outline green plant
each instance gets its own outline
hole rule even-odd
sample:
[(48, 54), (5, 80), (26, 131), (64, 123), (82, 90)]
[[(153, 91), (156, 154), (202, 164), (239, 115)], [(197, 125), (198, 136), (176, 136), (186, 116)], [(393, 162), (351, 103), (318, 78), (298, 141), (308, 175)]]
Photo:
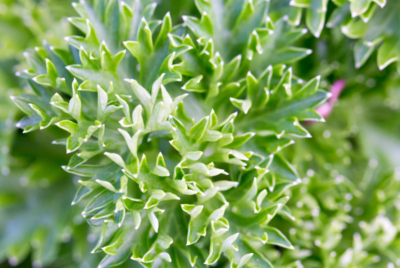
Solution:
[(377, 61), (378, 65), (381, 70), (385, 68), (390, 64), (399, 60), (400, 47), (399, 42), (399, 34), (396, 27), (399, 23), (399, 6), (397, 1), (375, 0), (332, 0), (332, 4), (327, 0), (286, 0), (274, 2), (275, 7), (275, 13), (279, 16), (286, 15), (289, 22), (294, 25), (299, 25), (304, 14), (306, 24), (308, 28), (315, 37), (319, 38), (325, 26), (329, 28), (340, 28), (343, 34), (350, 38), (358, 40), (354, 47), (355, 68), (359, 68), (364, 65), (375, 49), (378, 48)]
[(354, 48), (355, 68), (360, 68), (371, 55), (374, 49), (378, 47), (377, 62), (380, 69), (384, 69), (391, 63), (398, 61), (400, 48), (399, 45), (399, 35), (397, 30), (397, 26), (399, 22), (398, 14), (399, 10), (396, 1), (368, 1), (353, 1), (350, 5), (351, 17), (348, 9), (348, 5), (344, 5), (337, 8), (333, 13), (328, 24), (331, 28), (340, 23), (342, 32), (347, 36), (354, 39), (359, 39)]
[[(20, 94), (25, 84), (19, 82), (13, 71), (16, 64), (20, 63), (25, 49), (42, 44), (43, 38), (55, 44), (60, 43), (60, 36), (69, 32), (68, 22), (60, 19), (72, 10), (70, 2), (46, 1), (1, 1), (0, 29), (2, 33), (0, 51), (0, 75), (1, 79), (0, 90), (0, 229), (0, 262), (8, 259), (9, 264), (14, 266), (20, 264), (29, 256), (34, 267), (46, 266), (57, 263), (58, 267), (72, 267), (88, 258), (84, 256), (88, 250), (86, 239), (87, 227), (75, 218), (80, 215), (80, 211), (69, 206), (70, 200), (73, 196), (75, 189), (72, 182), (72, 176), (62, 172), (59, 167), (66, 159), (62, 150), (54, 150), (47, 141), (60, 135), (55, 131), (28, 135), (20, 135), (13, 126), (22, 117), (9, 97), (11, 95)], [(59, 260), (60, 256), (64, 254), (63, 246), (74, 237), (74, 245), (70, 251), (72, 255), (68, 261)]]
[(284, 226), (289, 229), (289, 239), (298, 247), (295, 252), (285, 252), (276, 267), (287, 267), (288, 263), (301, 259), (303, 267), (391, 267), (400, 263), (398, 256), (399, 244), (398, 234), (399, 228), (399, 180), (398, 157), (395, 152), (398, 145), (398, 139), (391, 134), (398, 127), (398, 77), (393, 75), (376, 89), (360, 95), (360, 90), (350, 93), (339, 102), (332, 115), (327, 120), (328, 127), (318, 124), (309, 128), (315, 138), (298, 142), (290, 155), (295, 157), (293, 161), (304, 178), (302, 185), (293, 189), (288, 205), (296, 219), (293, 226)]
[[(0, 95), (12, 95), (10, 101), (0, 97), (0, 169), (0, 262), (8, 258), (9, 265), (21, 267), (174, 267), (273, 267), (277, 268), (322, 267), (393, 267), (400, 264), (396, 253), (400, 250), (400, 225), (398, 147), (398, 77), (390, 63), (398, 60), (397, 5), (395, 1), (363, 0), (342, 1), (312, 0), (197, 0), (193, 1), (107, 0), (87, 0), (72, 4), (78, 16), (69, 18), (69, 1), (7, 1), (0, 24), (4, 36), (1, 49)], [(379, 69), (370, 57), (381, 43), (377, 53)], [(332, 85), (332, 94), (321, 89)], [(13, 129), (14, 120), (18, 120), (18, 132)], [(17, 69), (18, 80), (10, 73)]]
[(92, 226), (103, 226), (103, 231), (93, 253), (102, 251), (107, 254), (100, 263), (100, 267), (116, 266), (131, 258), (149, 268), (157, 259), (163, 259), (162, 267), (192, 266), (203, 267), (217, 262), (221, 265), (228, 262), (234, 267), (272, 266), (267, 257), (270, 247), (262, 247), (265, 243), (291, 248), (291, 244), (279, 230), (268, 225), (276, 213), (289, 213), (285, 206), (288, 199), (284, 194), (285, 190), (300, 182), (296, 170), (279, 154), (270, 154), (277, 148), (283, 148), (293, 142), (290, 137), (311, 137), (299, 121), (307, 120), (322, 121), (321, 116), (313, 110), (329, 96), (326, 92), (319, 90), (319, 77), (306, 83), (292, 75), (292, 69), (281, 64), (294, 62), (310, 54), (310, 50), (291, 46), (306, 31), (291, 27), (284, 19), (268, 20), (268, 1), (231, 1), (228, 5), (221, 2), (195, 1), (202, 18), (183, 17), (184, 24), (173, 27), (168, 12), (161, 21), (151, 19), (155, 5), (136, 2), (132, 5), (117, 1), (100, 1), (91, 4), (84, 2), (73, 4), (80, 16), (69, 19), (84, 35), (64, 38), (71, 44), (67, 50), (48, 45), (27, 54), (30, 69), (20, 73), (20, 77), (27, 79), (34, 94), (15, 96), (13, 100), (27, 115), (18, 125), (27, 132), (55, 125), (71, 134), (67, 139), (55, 140), (55, 144), (63, 145), (72, 156), (65, 170), (81, 177), (81, 185), (72, 203), (87, 202), (83, 215)]
[[(2, 10), (2, 15), (0, 21), (0, 29), (3, 34), (1, 41), (0, 54), (0, 75), (2, 82), (0, 86), (0, 95), (1, 99), (0, 114), (0, 148), (2, 148), (0, 155), (0, 170), (4, 176), (10, 172), (8, 154), (10, 150), (12, 139), (14, 132), (12, 127), (14, 118), (16, 114), (16, 108), (12, 103), (8, 96), (14, 90), (18, 90), (18, 81), (12, 73), (12, 69), (18, 62), (20, 56), (18, 53), (22, 53), (27, 47), (41, 44), (42, 40), (51, 36), (49, 33), (45, 33), (48, 29), (47, 24), (54, 18), (46, 17), (47, 18), (39, 17), (39, 13), (51, 13), (50, 10), (58, 9), (43, 3), (39, 4), (35, 4), (31, 1), (4, 1), (1, 6)], [(58, 25), (57, 30), (61, 33), (62, 25)], [(58, 17), (53, 20), (58, 20)]]

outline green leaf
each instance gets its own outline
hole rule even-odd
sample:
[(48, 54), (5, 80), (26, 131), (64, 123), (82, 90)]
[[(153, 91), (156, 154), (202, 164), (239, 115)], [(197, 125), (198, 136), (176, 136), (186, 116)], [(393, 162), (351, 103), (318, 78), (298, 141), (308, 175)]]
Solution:
[(125, 80), (130, 83), (133, 91), (135, 95), (143, 106), (147, 116), (150, 117), (152, 113), (154, 104), (152, 101), (152, 97), (151, 96), (146, 89), (141, 86), (136, 80), (131, 79), (129, 80)]
[(277, 229), (272, 227), (265, 227), (265, 231), (267, 235), (267, 239), (266, 243), (275, 245), (286, 248), (290, 249), (294, 249), (294, 248), (287, 238)]
[(385, 68), (391, 63), (399, 60), (400, 48), (400, 43), (396, 38), (393, 38), (386, 40), (381, 46), (378, 51), (378, 59), (377, 57), (379, 69), (381, 70)]
[(319, 37), (324, 26), (327, 9), (328, 1), (326, 0), (313, 0), (311, 1), (310, 2), (310, 6), (307, 10), (306, 19), (306, 23), (311, 32), (318, 38)]

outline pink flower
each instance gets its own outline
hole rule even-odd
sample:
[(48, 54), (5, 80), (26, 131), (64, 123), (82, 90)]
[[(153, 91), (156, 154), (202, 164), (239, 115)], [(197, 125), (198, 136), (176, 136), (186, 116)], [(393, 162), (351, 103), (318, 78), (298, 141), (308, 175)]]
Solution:
[(337, 100), (342, 91), (345, 87), (346, 83), (345, 80), (337, 80), (339, 81), (335, 81), (331, 88), (330, 93), (332, 94), (328, 101), (324, 104), (316, 109), (316, 110), (321, 116), (325, 118), (330, 115)]

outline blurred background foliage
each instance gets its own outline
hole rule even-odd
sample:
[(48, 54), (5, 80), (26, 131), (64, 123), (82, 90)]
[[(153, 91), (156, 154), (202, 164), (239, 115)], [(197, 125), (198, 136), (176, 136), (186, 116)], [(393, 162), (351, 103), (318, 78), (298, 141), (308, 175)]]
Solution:
[[(335, 81), (344, 79), (346, 86), (326, 123), (308, 124), (307, 128), (314, 138), (304, 140), (300, 139), (283, 151), (284, 155), (295, 165), (303, 179), (303, 183), (291, 189), (289, 205), (293, 218), (290, 222), (279, 215), (271, 224), (280, 227), (297, 248), (293, 250), (271, 249), (269, 257), (277, 267), (400, 267), (400, 110), (400, 81), (398, 64), (388, 64), (399, 60), (399, 6), (396, 0), (388, 0), (384, 8), (379, 7), (378, 1), (291, 1), (296, 4), (289, 6), (289, 1), (272, 0), (270, 17), (287, 15), (290, 23), (307, 25), (310, 31), (305, 38), (298, 41), (299, 45), (314, 50), (313, 54), (293, 65), (295, 75), (308, 79), (322, 74), (322, 86), (328, 90)], [(24, 67), (20, 65), (25, 50), (34, 49), (45, 40), (50, 44), (62, 47), (67, 45), (62, 38), (72, 31), (65, 18), (75, 14), (69, 0), (0, 0), (0, 6), (0, 261), (0, 267), (95, 267), (101, 256), (90, 254), (99, 230), (89, 228), (80, 215), (82, 208), (70, 206), (76, 189), (76, 179), (59, 168), (69, 160), (62, 149), (47, 143), (60, 137), (60, 130), (52, 127), (44, 131), (23, 134), (15, 129), (15, 124), (22, 116), (8, 98), (25, 87), (13, 74)], [(155, 15), (159, 19), (169, 10), (174, 22), (182, 22), (181, 16), (191, 14), (198, 15), (193, 1), (175, 0), (159, 2)], [(118, 267), (139, 267), (131, 261)], [(327, 12), (317, 13), (316, 7), (325, 7)], [(358, 9), (353, 2), (360, 3)]]
[[(73, 178), (64, 172), (59, 167), (68, 160), (62, 150), (49, 144), (48, 140), (55, 140), (61, 134), (56, 129), (25, 135), (15, 129), (15, 124), (22, 116), (11, 101), (10, 96), (19, 93), (25, 86), (15, 77), (16, 67), (23, 59), (25, 50), (34, 48), (41, 45), (43, 40), (56, 45), (63, 45), (62, 37), (70, 31), (66, 16), (74, 14), (70, 1), (22, 1), (6, 0), (0, 2), (0, 80), (0, 189), (0, 262), (5, 262), (2, 267), (14, 266), (23, 263), (20, 267), (77, 267), (76, 263), (84, 261), (90, 249), (87, 245), (87, 227), (81, 220), (79, 210), (70, 206), (71, 198), (74, 194)], [(75, 237), (73, 245), (60, 243), (71, 241), (71, 237)]]

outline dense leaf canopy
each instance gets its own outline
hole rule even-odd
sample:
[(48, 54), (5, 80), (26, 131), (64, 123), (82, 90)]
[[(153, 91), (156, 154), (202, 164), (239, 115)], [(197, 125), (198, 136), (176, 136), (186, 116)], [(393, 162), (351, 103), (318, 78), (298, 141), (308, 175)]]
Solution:
[(159, 4), (146, 0), (99, 0), (74, 2), (49, 0), (35, 1), (5, 1), (0, 26), (4, 33), (0, 53), (2, 86), (0, 105), (0, 172), (0, 260), (7, 260), (11, 266), (32, 262), (33, 267), (254, 267), (393, 267), (400, 264), (400, 212), (400, 142), (397, 136), (400, 126), (398, 118), (400, 80), (397, 73), (400, 48), (399, 33), (400, 7), (395, 0), (332, 0), (228, 0), (163, 1)]

